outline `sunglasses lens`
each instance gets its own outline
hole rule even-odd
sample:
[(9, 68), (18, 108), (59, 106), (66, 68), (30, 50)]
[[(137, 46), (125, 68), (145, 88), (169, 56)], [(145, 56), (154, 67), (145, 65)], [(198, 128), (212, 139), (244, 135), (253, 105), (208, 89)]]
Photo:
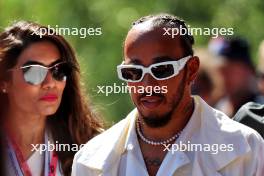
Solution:
[(51, 70), (53, 78), (57, 80), (58, 81), (66, 81), (67, 77), (70, 74), (71, 70), (70, 66), (66, 63), (61, 63), (63, 64), (59, 64), (55, 66), (53, 66), (55, 67), (51, 69), (53, 70)]
[(172, 64), (165, 64), (167, 65), (162, 65), (156, 66), (151, 68), (151, 71), (156, 78), (161, 79), (169, 77), (174, 74), (174, 68)]
[(35, 85), (40, 84), (45, 78), (48, 72), (48, 70), (42, 67), (38, 66), (30, 66), (22, 69), (24, 76), (25, 81), (30, 84)]
[[(33, 66), (29, 66), (22, 68), (23, 73), (25, 81), (30, 84), (35, 85), (41, 84), (45, 79), (49, 70), (49, 69), (38, 65), (31, 65)], [(50, 69), (51, 73), (53, 78), (58, 81), (66, 81), (67, 75), (68, 77), (71, 71), (71, 67), (66, 63), (62, 63), (56, 65)]]
[(127, 80), (130, 81), (128, 80), (136, 81), (141, 79), (143, 72), (141, 69), (135, 68), (122, 68), (121, 71), (123, 79)]

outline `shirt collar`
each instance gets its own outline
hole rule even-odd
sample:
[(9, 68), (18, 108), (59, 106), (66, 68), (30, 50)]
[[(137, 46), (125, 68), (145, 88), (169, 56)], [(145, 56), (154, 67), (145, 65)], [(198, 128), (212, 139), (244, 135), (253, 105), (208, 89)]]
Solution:
[(129, 151), (134, 149), (134, 146), (139, 146), (138, 139), (137, 141), (136, 126), (136, 121), (138, 113), (139, 112), (135, 111), (137, 112), (132, 115), (131, 116), (129, 127), (125, 143), (123, 152)]

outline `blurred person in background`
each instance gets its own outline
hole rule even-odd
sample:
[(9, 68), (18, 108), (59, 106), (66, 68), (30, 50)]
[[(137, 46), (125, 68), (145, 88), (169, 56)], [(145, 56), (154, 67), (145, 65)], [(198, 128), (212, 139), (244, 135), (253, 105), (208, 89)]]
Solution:
[(255, 68), (250, 56), (250, 50), (248, 42), (244, 38), (235, 37), (233, 38), (223, 40), (222, 45), (217, 54), (223, 62), (220, 67), (220, 72), (223, 78), (224, 85), (225, 91), (225, 97), (223, 98), (216, 104), (216, 108), (222, 111), (231, 117), (236, 113), (241, 106), (248, 102), (264, 103), (263, 98), (260, 94), (258, 90)]
[(223, 81), (218, 69), (216, 69), (218, 64), (216, 59), (214, 59), (214, 56), (208, 49), (204, 48), (199, 48), (195, 49), (195, 54), (198, 55), (201, 61), (200, 68), (197, 77), (193, 83), (192, 86), (192, 94), (201, 96), (201, 98), (207, 102), (210, 106), (215, 106), (216, 102), (220, 100), (219, 99), (223, 97), (224, 92), (223, 87)]
[[(258, 131), (261, 136), (264, 137), (264, 122), (263, 124), (264, 118), (264, 102), (263, 104), (253, 103), (255, 102), (251, 102), (247, 103), (240, 108), (233, 118), (234, 120), (244, 124)], [(257, 68), (258, 74), (258, 82), (259, 90), (262, 95), (264, 95), (264, 41), (262, 41), (259, 48), (259, 59)]]
[(80, 73), (78, 61), (72, 48), (66, 40), (61, 35), (56, 35), (52, 32), (43, 34), (43, 28), (47, 31), (51, 30), (44, 26), (30, 22), (20, 21), (5, 29), (0, 35), (0, 115), (4, 121), (4, 134), (6, 150), (6, 163), (7, 175), (30, 176), (48, 176), (70, 175), (72, 162), (76, 149), (71, 148), (66, 151), (56, 149), (52, 151), (46, 150), (41, 153), (34, 148), (33, 145), (46, 144), (53, 143), (73, 146), (80, 145), (86, 142), (101, 131), (101, 125), (95, 117), (87, 103), (80, 85)]
[(249, 102), (241, 107), (238, 111), (233, 118), (233, 120), (237, 121), (250, 127), (254, 129), (263, 137), (264, 137), (264, 122), (263, 124), (264, 118), (264, 104), (260, 104), (252, 102)]
[(196, 81), (193, 83), (192, 88), (192, 94), (197, 95), (198, 95), (209, 104), (211, 105), (213, 104), (212, 99), (213, 83), (208, 71), (204, 69), (200, 69), (198, 73)]

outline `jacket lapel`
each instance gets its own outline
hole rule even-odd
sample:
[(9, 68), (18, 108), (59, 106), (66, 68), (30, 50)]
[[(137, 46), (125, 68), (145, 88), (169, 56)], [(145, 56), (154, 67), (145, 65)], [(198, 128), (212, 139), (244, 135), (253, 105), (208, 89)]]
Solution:
[[(201, 105), (201, 117), (200, 115), (201, 121), (201, 128), (199, 136), (200, 143), (205, 144), (210, 144), (210, 147), (214, 146), (218, 147), (218, 152), (214, 154), (210, 152), (197, 152), (196, 160), (195, 164), (198, 164), (196, 169), (203, 171), (204, 175), (214, 175), (223, 168), (234, 160), (250, 151), (250, 147), (246, 139), (240, 130), (234, 130), (239, 128), (234, 127), (234, 125), (239, 125), (220, 111), (214, 110), (208, 105), (199, 97), (199, 101)], [(219, 150), (219, 146), (222, 144), (229, 145), (233, 145), (233, 151), (225, 151)], [(200, 166), (202, 162), (203, 167)], [(225, 124), (222, 123), (225, 122)], [(203, 168), (203, 170), (200, 169)]]
[[(85, 151), (85, 155), (82, 156), (84, 157), (79, 158), (78, 162), (94, 170), (97, 170), (105, 176), (110, 175), (115, 175), (118, 171), (118, 169), (120, 157), (125, 150), (124, 146), (125, 146), (126, 139), (128, 135), (128, 132), (129, 126), (131, 122), (135, 117), (137, 112), (135, 108), (124, 120), (123, 120), (116, 124), (115, 126), (104, 132), (105, 134), (104, 135), (100, 135), (87, 143), (89, 144), (84, 146), (83, 151)], [(104, 145), (101, 144), (103, 143)]]

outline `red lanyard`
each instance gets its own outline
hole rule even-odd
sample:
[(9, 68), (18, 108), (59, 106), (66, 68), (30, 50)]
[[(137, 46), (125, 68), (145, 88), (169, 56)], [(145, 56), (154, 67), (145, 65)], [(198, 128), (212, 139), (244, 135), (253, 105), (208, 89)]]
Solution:
[[(11, 150), (9, 156), (13, 166), (16, 172), (17, 176), (21, 176), (21, 170), (23, 176), (32, 176), (32, 174), (28, 165), (22, 154), (22, 153), (17, 144), (10, 135), (8, 139), (10, 140), (9, 145), (9, 150)], [(56, 174), (56, 170), (58, 161), (58, 157), (56, 153), (54, 152), (52, 152), (52, 158), (50, 161), (50, 154), (49, 150), (44, 152), (48, 154), (45, 155), (45, 165), (50, 166), (48, 167), (44, 167), (45, 169), (45, 176), (55, 176)], [(46, 138), (45, 140), (45, 144), (47, 145)], [(14, 161), (16, 160), (18, 163), (18, 164)], [(36, 152), (38, 152), (37, 150)]]
[(58, 161), (58, 157), (56, 153), (54, 152), (53, 152), (51, 161), (49, 167), (49, 176), (56, 176), (56, 170)]
[[(19, 166), (22, 171), (24, 176), (32, 176), (31, 172), (28, 165), (23, 156), (21, 151), (18, 146), (12, 138), (9, 138), (14, 151), (16, 156), (16, 158), (19, 164)], [(16, 167), (15, 164), (14, 166)], [(14, 157), (13, 159), (15, 159)]]

